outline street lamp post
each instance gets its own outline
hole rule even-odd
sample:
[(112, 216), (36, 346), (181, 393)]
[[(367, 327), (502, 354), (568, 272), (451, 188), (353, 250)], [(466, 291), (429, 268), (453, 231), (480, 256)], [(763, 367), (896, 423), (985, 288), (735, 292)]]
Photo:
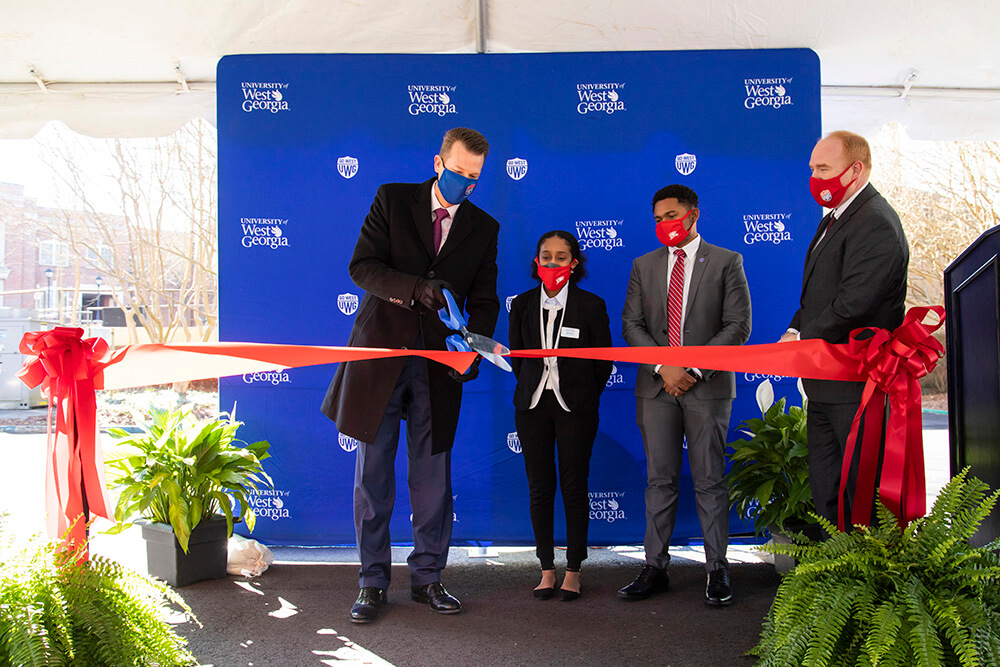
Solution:
[(48, 310), (51, 308), (50, 302), (51, 284), (51, 280), (54, 274), (53, 270), (50, 268), (48, 268), (44, 271), (47, 281), (46, 293), (45, 298), (45, 309)]
[(101, 293), (102, 277), (98, 275), (95, 279), (97, 288), (96, 309), (95, 314), (99, 316), (103, 312), (99, 309), (101, 309)]

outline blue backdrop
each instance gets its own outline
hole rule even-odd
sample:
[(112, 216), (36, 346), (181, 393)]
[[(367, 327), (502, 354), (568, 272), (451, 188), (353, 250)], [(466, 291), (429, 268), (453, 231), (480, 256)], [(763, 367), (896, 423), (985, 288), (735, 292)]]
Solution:
[[(587, 256), (590, 275), (581, 285), (607, 300), (616, 345), (622, 345), (620, 319), (632, 259), (657, 247), (649, 201), (657, 189), (674, 181), (691, 186), (701, 196), (699, 231), (709, 242), (742, 252), (753, 299), (753, 343), (773, 342), (784, 330), (797, 304), (803, 258), (821, 213), (808, 192), (808, 156), (820, 133), (819, 60), (811, 50), (493, 55), (278, 55), (225, 57), (218, 68), (220, 329), (222, 340), (325, 345), (345, 345), (361, 293), (346, 272), (357, 235), (379, 183), (423, 181), (433, 175), (433, 157), (447, 128), (466, 125), (484, 132), (492, 147), (473, 200), (501, 222), (498, 291), (502, 303), (534, 286), (528, 270), (539, 234), (558, 227), (576, 233)], [(222, 379), (222, 407), (237, 403), (245, 440), (269, 439), (274, 457), (266, 466), (276, 485), (254, 499), (259, 518), (254, 537), (272, 543), (310, 545), (353, 544), (352, 489), (356, 442), (340, 435), (318, 408), (335, 367), (323, 366)], [(513, 377), (485, 364), (479, 379), (467, 385), (453, 457), (456, 542), (532, 543), (527, 489), (511, 404)], [(604, 396), (591, 478), (591, 544), (629, 544), (643, 541), (645, 466), (633, 395), (635, 365), (617, 364)], [(685, 469), (675, 542), (700, 535), (689, 474)], [(392, 535), (398, 543), (411, 540), (402, 442)], [(762, 377), (740, 374), (731, 425), (760, 414), (753, 396)], [(777, 378), (776, 393), (798, 401), (794, 379)], [(507, 310), (502, 307), (495, 338), (507, 341)], [(732, 531), (746, 530), (734, 517)]]

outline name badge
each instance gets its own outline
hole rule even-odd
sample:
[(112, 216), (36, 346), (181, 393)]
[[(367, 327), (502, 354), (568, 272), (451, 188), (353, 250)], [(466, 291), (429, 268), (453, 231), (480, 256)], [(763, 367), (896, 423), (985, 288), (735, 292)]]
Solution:
[(575, 339), (579, 339), (580, 335), (580, 331), (578, 328), (566, 327), (561, 327), (561, 336), (566, 338)]

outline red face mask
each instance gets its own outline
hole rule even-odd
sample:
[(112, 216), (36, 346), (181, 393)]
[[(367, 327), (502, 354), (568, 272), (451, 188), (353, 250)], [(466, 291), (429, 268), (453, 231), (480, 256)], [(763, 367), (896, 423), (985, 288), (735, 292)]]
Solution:
[(657, 237), (663, 245), (673, 247), (682, 243), (688, 238), (690, 231), (683, 225), (683, 221), (690, 215), (691, 211), (688, 211), (685, 215), (680, 218), (671, 220), (663, 220), (657, 223), (655, 229)]
[(535, 260), (538, 276), (549, 291), (557, 292), (563, 288), (568, 282), (573, 269), (572, 265), (553, 267), (544, 266), (540, 265), (537, 258)]
[(847, 185), (841, 184), (840, 179), (846, 172), (852, 168), (854, 162), (837, 176), (827, 179), (821, 179), (814, 177), (810, 177), (810, 190), (815, 200), (820, 206), (828, 208), (836, 208), (842, 201), (846, 190), (857, 180), (860, 175), (851, 180)]

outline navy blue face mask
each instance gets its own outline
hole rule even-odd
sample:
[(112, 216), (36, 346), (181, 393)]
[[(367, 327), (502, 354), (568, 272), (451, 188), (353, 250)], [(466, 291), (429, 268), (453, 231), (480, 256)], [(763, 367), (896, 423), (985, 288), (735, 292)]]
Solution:
[(450, 170), (444, 165), (442, 160), (442, 172), (438, 179), (438, 187), (442, 196), (449, 204), (454, 205), (458, 204), (465, 200), (474, 191), (478, 179), (468, 178), (460, 175)]

